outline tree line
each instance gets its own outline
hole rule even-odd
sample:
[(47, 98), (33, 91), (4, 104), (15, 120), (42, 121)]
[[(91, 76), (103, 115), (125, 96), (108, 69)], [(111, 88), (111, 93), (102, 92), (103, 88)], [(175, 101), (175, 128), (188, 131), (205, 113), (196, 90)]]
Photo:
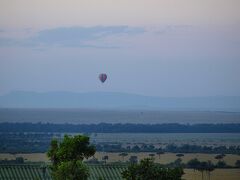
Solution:
[(230, 124), (180, 124), (176, 123), (162, 124), (123, 124), (119, 123), (115, 124), (108, 123), (90, 124), (67, 124), (69, 123), (64, 124), (42, 123), (10, 123), (4, 122), (6, 123), (0, 123), (0, 132), (42, 132), (77, 133), (79, 132), (84, 133), (240, 133), (240, 124), (228, 123)]
[[(154, 144), (140, 143), (142, 144), (137, 143), (129, 144), (127, 145), (123, 143), (117, 142), (119, 143), (111, 143), (95, 142), (93, 141), (97, 151), (104, 152), (136, 152), (134, 153), (143, 152), (160, 152), (183, 153), (199, 153), (218, 154), (222, 153), (227, 154), (240, 154), (240, 146), (237, 145), (233, 146), (225, 146), (221, 145), (207, 146), (203, 145), (187, 144), (175, 145), (177, 144), (170, 143), (163, 147), (158, 147), (160, 146)], [(62, 139), (61, 133), (27, 133), (19, 132), (21, 133), (14, 132), (16, 133), (0, 133), (0, 153), (30, 153), (45, 152), (48, 150), (49, 144), (52, 138)]]
[(218, 146), (204, 146), (200, 145), (184, 144), (181, 145), (169, 144), (164, 147), (156, 147), (155, 145), (151, 144), (146, 144), (123, 147), (121, 143), (115, 144), (106, 144), (102, 144), (98, 143), (100, 144), (96, 144), (96, 147), (97, 151), (104, 152), (132, 152), (136, 153), (141, 152), (161, 152), (180, 153), (198, 153), (217, 154), (223, 153), (226, 154), (239, 154), (240, 156), (240, 146), (222, 146), (224, 145)]

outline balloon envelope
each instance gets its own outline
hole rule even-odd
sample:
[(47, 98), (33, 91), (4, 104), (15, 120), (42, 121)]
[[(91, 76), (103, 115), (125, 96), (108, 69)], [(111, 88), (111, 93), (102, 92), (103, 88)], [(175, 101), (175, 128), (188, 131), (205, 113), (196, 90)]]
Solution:
[(102, 83), (104, 83), (106, 81), (107, 77), (108, 76), (104, 73), (100, 73), (102, 74), (99, 74), (99, 78)]

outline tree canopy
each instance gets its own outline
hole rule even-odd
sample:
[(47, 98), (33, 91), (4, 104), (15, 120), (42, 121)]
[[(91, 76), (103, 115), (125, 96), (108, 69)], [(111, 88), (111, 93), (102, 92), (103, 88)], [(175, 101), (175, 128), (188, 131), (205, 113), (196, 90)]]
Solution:
[(132, 164), (128, 166), (127, 170), (123, 171), (122, 176), (124, 179), (129, 180), (180, 180), (182, 175), (184, 174), (183, 169), (179, 167), (180, 168), (166, 168), (154, 163), (152, 159), (147, 158), (142, 160), (141, 160), (139, 164)]
[(94, 155), (95, 153), (95, 147), (91, 145), (90, 146), (89, 137), (80, 135), (72, 136), (65, 135), (62, 141), (58, 143), (58, 140), (54, 139), (51, 141), (51, 145), (49, 150), (47, 154), (50, 159), (51, 159), (52, 163), (51, 170), (52, 168), (52, 175), (53, 179), (60, 180), (73, 180), (71, 179), (78, 180), (84, 180), (88, 178), (89, 174), (88, 168), (87, 167), (83, 162), (83, 158), (88, 158)]

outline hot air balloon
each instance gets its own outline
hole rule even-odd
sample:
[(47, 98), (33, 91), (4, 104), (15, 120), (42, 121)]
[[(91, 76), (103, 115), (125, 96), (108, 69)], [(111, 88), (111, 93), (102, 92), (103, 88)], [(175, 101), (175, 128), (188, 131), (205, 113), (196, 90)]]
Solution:
[(102, 83), (104, 83), (106, 81), (107, 77), (108, 76), (104, 73), (100, 73), (102, 74), (99, 74), (99, 78)]

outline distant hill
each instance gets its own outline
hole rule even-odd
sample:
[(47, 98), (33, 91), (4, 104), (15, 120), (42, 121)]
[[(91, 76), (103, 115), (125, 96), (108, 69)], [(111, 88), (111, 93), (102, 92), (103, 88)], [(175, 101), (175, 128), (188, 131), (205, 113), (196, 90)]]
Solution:
[(145, 109), (149, 110), (151, 109), (155, 110), (159, 109), (164, 110), (202, 110), (225, 111), (240, 111), (240, 96), (227, 96), (205, 97), (171, 97), (167, 98), (146, 96), (133, 94), (112, 92), (97, 92), (83, 93), (61, 92), (52, 92), (40, 93), (34, 92), (16, 91), (5, 95), (0, 96), (0, 107), (3, 108), (78, 108), (113, 109)]

